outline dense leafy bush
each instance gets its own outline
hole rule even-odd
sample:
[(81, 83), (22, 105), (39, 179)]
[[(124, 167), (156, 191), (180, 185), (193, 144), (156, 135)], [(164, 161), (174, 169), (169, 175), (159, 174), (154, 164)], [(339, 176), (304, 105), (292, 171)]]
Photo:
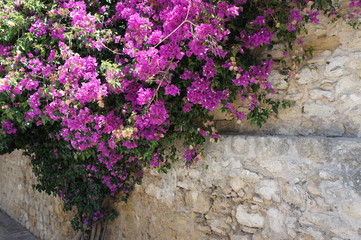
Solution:
[[(187, 165), (197, 161), (202, 157), (202, 145), (207, 137), (214, 140), (218, 138), (209, 112), (219, 106), (241, 124), (247, 119), (254, 124), (261, 125), (271, 113), (288, 103), (273, 101), (268, 96), (274, 92), (267, 78), (273, 68), (272, 56), (260, 53), (276, 44), (285, 44), (289, 50), (306, 21), (317, 22), (318, 8), (332, 14), (337, 10), (331, 1), (285, 0), (250, 1), (244, 0), (225, 1), (217, 0), (99, 0), (85, 1), (63, 0), (3, 0), (0, 4), (0, 91), (1, 115), (0, 152), (4, 153), (21, 148), (32, 158), (32, 165), (39, 182), (36, 189), (62, 197), (66, 209), (78, 208), (73, 223), (74, 228), (88, 231), (95, 223), (115, 216), (106, 204), (110, 197), (126, 199), (136, 183), (140, 183), (143, 167), (149, 164), (164, 172), (177, 157), (177, 149), (173, 145), (176, 140), (182, 140), (184, 147), (183, 157)], [(352, 1), (351, 6), (356, 14), (361, 1)], [(242, 109), (232, 103), (239, 99), (243, 104)]]

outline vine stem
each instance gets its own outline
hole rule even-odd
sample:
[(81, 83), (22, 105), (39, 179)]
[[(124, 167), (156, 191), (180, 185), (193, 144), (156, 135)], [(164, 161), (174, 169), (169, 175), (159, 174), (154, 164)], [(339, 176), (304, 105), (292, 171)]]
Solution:
[(96, 225), (92, 227), (91, 236), (90, 235), (90, 240), (97, 240), (95, 237), (96, 230), (98, 226), (98, 222), (97, 224), (94, 224)]
[(189, 3), (186, 16), (184, 21), (180, 24), (170, 33), (158, 43), (155, 45), (155, 49), (158, 46), (172, 35), (181, 27), (186, 23), (190, 23), (191, 25), (196, 26), (195, 24), (188, 20), (189, 12), (190, 12), (190, 8), (192, 4), (192, 1), (190, 0)]
[[(97, 227), (95, 236), (95, 240), (103, 240), (99, 237), (101, 237), (102, 226), (100, 223)], [(105, 230), (104, 231), (105, 233)]]
[(102, 42), (99, 43), (103, 46), (103, 47), (111, 52), (116, 55), (122, 55), (124, 54), (115, 51), (109, 48)]
[(76, 235), (73, 239), (74, 240), (80, 240), (82, 236), (82, 232), (80, 231), (78, 231)]

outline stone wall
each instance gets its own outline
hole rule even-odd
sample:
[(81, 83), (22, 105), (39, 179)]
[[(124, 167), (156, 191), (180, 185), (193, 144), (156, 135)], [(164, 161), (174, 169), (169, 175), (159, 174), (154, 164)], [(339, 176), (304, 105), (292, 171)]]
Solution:
[[(207, 146), (205, 159), (187, 170), (181, 164), (174, 166), (168, 174), (159, 174), (154, 170), (146, 170), (143, 185), (137, 187), (127, 204), (116, 203), (120, 216), (108, 225), (106, 240), (152, 240), (185, 239), (274, 240), (288, 239), (305, 240), (332, 240), (361, 239), (361, 60), (361, 31), (354, 30), (342, 21), (330, 25), (324, 17), (319, 25), (307, 25), (309, 34), (303, 37), (306, 45), (315, 47), (315, 56), (307, 60), (297, 76), (288, 82), (281, 82), (275, 86), (281, 96), (293, 101), (293, 107), (281, 111), (278, 117), (273, 117), (261, 130), (246, 124), (236, 125), (219, 113), (215, 113), (219, 131), (254, 135), (223, 135), (221, 142)], [(30, 169), (29, 160), (16, 151), (10, 155), (0, 156), (0, 208), (44, 240), (65, 240), (74, 236), (69, 223), (70, 216), (62, 212), (60, 200), (32, 190), (31, 186), (35, 181)], [(275, 71), (271, 77), (272, 82), (286, 77), (280, 73)], [(281, 60), (283, 56), (281, 50), (272, 53)], [(266, 136), (270, 134), (279, 136)]]
[[(214, 113), (217, 121), (217, 128), (222, 132), (231, 132), (296, 135), (343, 136), (354, 136), (361, 137), (361, 30), (354, 30), (341, 19), (333, 24), (329, 24), (329, 19), (321, 16), (321, 24), (307, 24), (308, 34), (303, 37), (305, 47), (314, 46), (314, 57), (305, 61), (303, 66), (293, 78), (288, 82), (281, 80), (287, 77), (276, 71), (271, 75), (270, 79), (279, 93), (276, 98), (280, 96), (293, 102), (293, 107), (280, 111), (279, 117), (273, 117), (260, 129), (244, 124), (238, 125), (230, 121), (224, 120), (224, 115), (219, 112)], [(271, 53), (279, 60), (284, 59), (281, 48)], [(292, 57), (292, 53), (288, 57)]]
[[(361, 138), (336, 138), (314, 137), (224, 135), (219, 143), (209, 143), (206, 148), (207, 157), (198, 164), (186, 169), (180, 164), (173, 167), (168, 174), (160, 174), (151, 169), (147, 171), (142, 185), (133, 192), (127, 204), (120, 202), (115, 206), (121, 215), (108, 225), (106, 240), (154, 239), (159, 240), (184, 239), (277, 240), (285, 239), (306, 240), (312, 239), (323, 240), (357, 240), (361, 238)], [(56, 240), (71, 239), (74, 235), (70, 227), (70, 216), (62, 212), (60, 200), (37, 192), (31, 189), (34, 179), (29, 167), (29, 161), (18, 152), (0, 157), (0, 206), (6, 212), (44, 240)]]
[(65, 213), (62, 209), (62, 204), (60, 199), (48, 195), (44, 193), (40, 193), (32, 188), (32, 185), (36, 183), (35, 177), (31, 170), (30, 159), (22, 155), (21, 151), (14, 151), (12, 154), (0, 155), (0, 209), (1, 209), (28, 229), (36, 236), (44, 240), (60, 240), (71, 239), (74, 234), (71, 229), (70, 221), (71, 217), (71, 213)]
[(146, 174), (143, 183), (132, 195), (127, 204), (119, 203), (117, 207), (121, 215), (109, 227), (107, 239), (111, 240), (126, 239), (146, 239), (169, 240), (174, 239), (275, 240), (288, 239), (301, 240), (340, 240), (345, 239), (357, 240), (361, 238), (361, 139), (346, 138), (295, 137), (285, 136), (222, 136), (222, 142), (207, 145), (207, 158), (189, 169), (179, 166), (173, 167), (168, 174), (159, 174), (152, 170)]

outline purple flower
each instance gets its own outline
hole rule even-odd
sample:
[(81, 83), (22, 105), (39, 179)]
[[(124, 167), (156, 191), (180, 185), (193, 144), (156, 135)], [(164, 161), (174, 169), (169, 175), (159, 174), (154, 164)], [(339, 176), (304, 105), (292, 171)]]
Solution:
[(309, 17), (311, 22), (318, 23), (319, 23), (319, 19), (316, 17), (320, 14), (319, 13), (318, 11), (309, 11), (308, 13), (308, 17)]
[(32, 24), (30, 28), (29, 27), (28, 31), (34, 33), (35, 36), (40, 37), (45, 34), (47, 33), (47, 27), (45, 23), (44, 24), (43, 20), (38, 19), (37, 21), (36, 19), (36, 22)]
[(8, 46), (0, 45), (0, 56), (6, 57), (4, 56), (10, 56), (11, 54), (12, 47), (10, 46)]
[(192, 162), (196, 155), (196, 152), (194, 150), (186, 149), (184, 154), (183, 157), (187, 162)]
[(358, 6), (361, 6), (361, 0), (351, 0), (350, 4), (349, 5), (350, 8), (354, 8)]
[(244, 47), (251, 49), (253, 49), (256, 47), (261, 45), (262, 44), (270, 44), (271, 40), (273, 37), (273, 33), (269, 31), (265, 28), (260, 28), (259, 31), (251, 35), (244, 31), (241, 32), (241, 39), (244, 43)]
[(138, 145), (137, 143), (129, 141), (125, 141), (122, 143), (122, 147), (123, 146), (130, 149), (136, 148)]
[(290, 13), (291, 14), (288, 20), (289, 22), (285, 25), (287, 25), (287, 30), (290, 31), (294, 31), (298, 28), (296, 26), (298, 22), (299, 22), (303, 19), (302, 15), (301, 15), (299, 10), (295, 9), (292, 9), (291, 8)]
[(162, 32), (159, 30), (155, 30), (155, 32), (154, 30), (150, 36), (149, 36), (148, 40), (148, 44), (156, 45), (157, 44), (160, 42), (163, 36)]
[(150, 160), (150, 165), (156, 167), (158, 167), (160, 165), (161, 161), (159, 161), (160, 157), (160, 153), (158, 152), (156, 152), (153, 156), (151, 162)]
[(187, 100), (192, 103), (197, 104), (201, 104), (201, 106), (208, 110), (212, 111), (220, 104), (221, 100), (224, 100), (228, 98), (228, 91), (224, 90), (225, 91), (216, 91), (210, 86), (211, 82), (202, 78), (198, 77), (197, 77), (187, 89)]
[(180, 91), (178, 87), (174, 85), (168, 85), (163, 89), (165, 89), (165, 93), (166, 95), (170, 95), (175, 96), (180, 94)]
[(267, 9), (263, 11), (264, 16), (265, 15), (272, 14), (274, 13), (274, 9)]
[(156, 103), (152, 104), (150, 108), (148, 113), (146, 114), (147, 118), (148, 119), (150, 124), (159, 125), (166, 124), (169, 117), (168, 112), (165, 107), (165, 105), (163, 101), (157, 101)]
[(186, 113), (190, 111), (193, 105), (192, 103), (187, 103), (182, 107), (182, 111)]
[(266, 18), (263, 16), (257, 16), (255, 20), (252, 21), (252, 24), (259, 25), (263, 26), (266, 25)]
[(150, 104), (151, 99), (153, 98), (155, 94), (155, 90), (154, 89), (146, 88), (140, 88), (137, 93), (138, 97), (137, 98), (137, 103), (140, 105), (146, 105)]
[(14, 134), (18, 131), (17, 130), (14, 126), (14, 124), (9, 120), (11, 119), (8, 119), (2, 123), (2, 132), (5, 134)]

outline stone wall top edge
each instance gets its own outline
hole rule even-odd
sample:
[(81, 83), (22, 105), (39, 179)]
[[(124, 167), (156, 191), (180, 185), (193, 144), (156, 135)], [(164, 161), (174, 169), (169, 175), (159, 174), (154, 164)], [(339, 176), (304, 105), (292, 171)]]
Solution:
[(336, 136), (330, 136), (300, 135), (294, 135), (274, 134), (256, 134), (246, 133), (228, 132), (224, 132), (219, 134), (221, 138), (239, 137), (242, 138), (248, 137), (257, 138), (270, 138), (291, 139), (315, 139), (335, 141), (347, 141), (360, 142), (361, 144), (361, 139), (360, 137), (356, 137)]

